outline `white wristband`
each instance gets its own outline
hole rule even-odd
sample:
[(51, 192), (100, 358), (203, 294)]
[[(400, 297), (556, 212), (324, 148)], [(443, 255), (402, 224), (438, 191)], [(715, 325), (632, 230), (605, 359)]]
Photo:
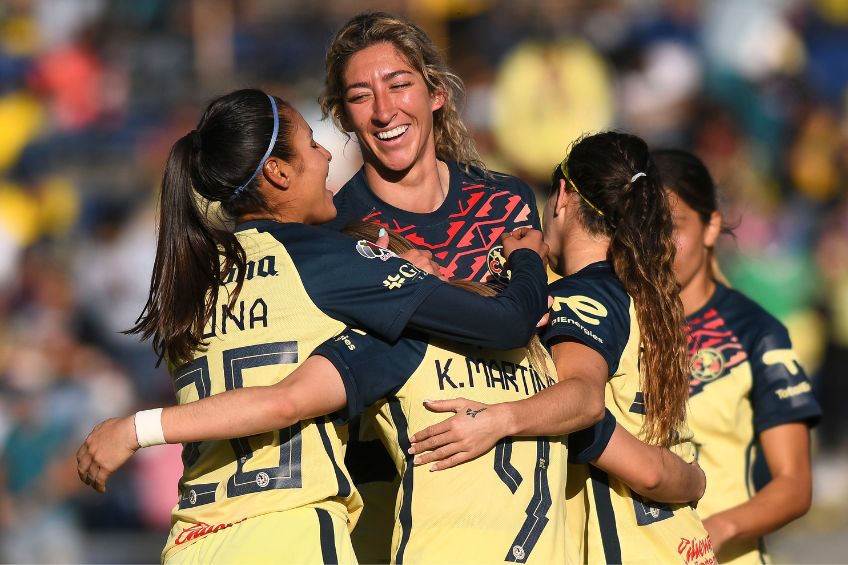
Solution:
[(164, 432), (161, 422), (161, 418), (162, 408), (158, 408), (136, 412), (134, 420), (138, 445), (142, 448), (155, 445), (165, 444)]

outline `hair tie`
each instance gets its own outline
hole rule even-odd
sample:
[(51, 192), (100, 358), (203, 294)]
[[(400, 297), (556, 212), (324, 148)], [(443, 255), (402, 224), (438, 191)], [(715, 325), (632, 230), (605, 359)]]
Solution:
[(200, 150), (202, 146), (202, 140), (201, 135), (199, 131), (195, 129), (190, 132), (190, 136), (192, 144), (192, 148), (195, 150)]
[(630, 180), (631, 185), (635, 180), (636, 180), (641, 177), (645, 177), (647, 176), (645, 172), (638, 172), (632, 176)]
[(257, 176), (265, 162), (270, 155), (276, 143), (279, 127), (279, 119), (276, 102), (273, 96), (267, 95), (271, 103), (273, 118), (273, 131), (269, 145), (264, 155), (261, 159), (256, 169), (246, 182), (234, 190), (232, 195), (226, 201), (231, 202), (237, 198)]

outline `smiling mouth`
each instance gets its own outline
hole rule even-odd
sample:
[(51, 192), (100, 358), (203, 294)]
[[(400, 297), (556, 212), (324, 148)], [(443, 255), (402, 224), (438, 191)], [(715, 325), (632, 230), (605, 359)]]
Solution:
[(408, 129), (410, 125), (402, 125), (387, 131), (382, 132), (378, 132), (376, 135), (379, 139), (384, 140), (391, 140), (396, 138), (400, 136), (405, 133)]

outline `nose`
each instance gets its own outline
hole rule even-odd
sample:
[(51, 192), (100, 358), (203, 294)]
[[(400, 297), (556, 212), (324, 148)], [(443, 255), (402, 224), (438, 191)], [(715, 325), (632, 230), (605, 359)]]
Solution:
[(374, 94), (374, 99), (372, 121), (379, 126), (384, 126), (390, 124), (396, 113), (395, 105), (392, 98), (388, 92), (379, 88)]
[(330, 151), (325, 148), (322, 144), (318, 144), (320, 148), (320, 150), (326, 157), (329, 163), (332, 159), (332, 155)]

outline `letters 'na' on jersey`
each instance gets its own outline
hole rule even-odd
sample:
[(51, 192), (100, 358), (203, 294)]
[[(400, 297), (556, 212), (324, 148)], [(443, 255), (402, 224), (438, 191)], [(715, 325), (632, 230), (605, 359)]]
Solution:
[[(632, 491), (620, 480), (586, 464), (593, 457), (572, 456), (568, 471), (567, 514), (569, 538), (583, 563), (671, 563), (704, 564), (716, 562), (705, 530), (695, 511), (688, 505), (663, 504), (644, 499)], [(606, 407), (620, 424), (636, 437), (640, 437), (645, 411), (640, 378), (640, 332), (632, 300), (616, 276), (609, 261), (602, 261), (588, 265), (578, 272), (551, 283), (549, 292), (553, 299), (550, 322), (543, 335), (543, 340), (549, 347), (559, 339), (575, 340), (598, 352), (607, 361), (608, 379), (605, 392)], [(692, 461), (695, 455), (690, 433), (673, 441), (671, 449), (687, 461)], [(572, 444), (572, 453), (579, 453)]]
[[(230, 292), (235, 286), (236, 273), (230, 273), (221, 287), (212, 317), (204, 332), (208, 347), (188, 363), (172, 369), (177, 399), (180, 405), (236, 388), (272, 384), (286, 377), (321, 343), (337, 334), (348, 324), (355, 324), (388, 339), (396, 339), (419, 304), (441, 283), (387, 252), (325, 228), (257, 220), (239, 226), (236, 234), (248, 257), (243, 288), (234, 306), (229, 308)], [(362, 504), (344, 466), (340, 433), (325, 419), (314, 419), (280, 430), (238, 439), (186, 444), (183, 451), (184, 473), (179, 483), (179, 501), (172, 514), (172, 529), (162, 556), (233, 523), (268, 512), (313, 505), (355, 521)]]

